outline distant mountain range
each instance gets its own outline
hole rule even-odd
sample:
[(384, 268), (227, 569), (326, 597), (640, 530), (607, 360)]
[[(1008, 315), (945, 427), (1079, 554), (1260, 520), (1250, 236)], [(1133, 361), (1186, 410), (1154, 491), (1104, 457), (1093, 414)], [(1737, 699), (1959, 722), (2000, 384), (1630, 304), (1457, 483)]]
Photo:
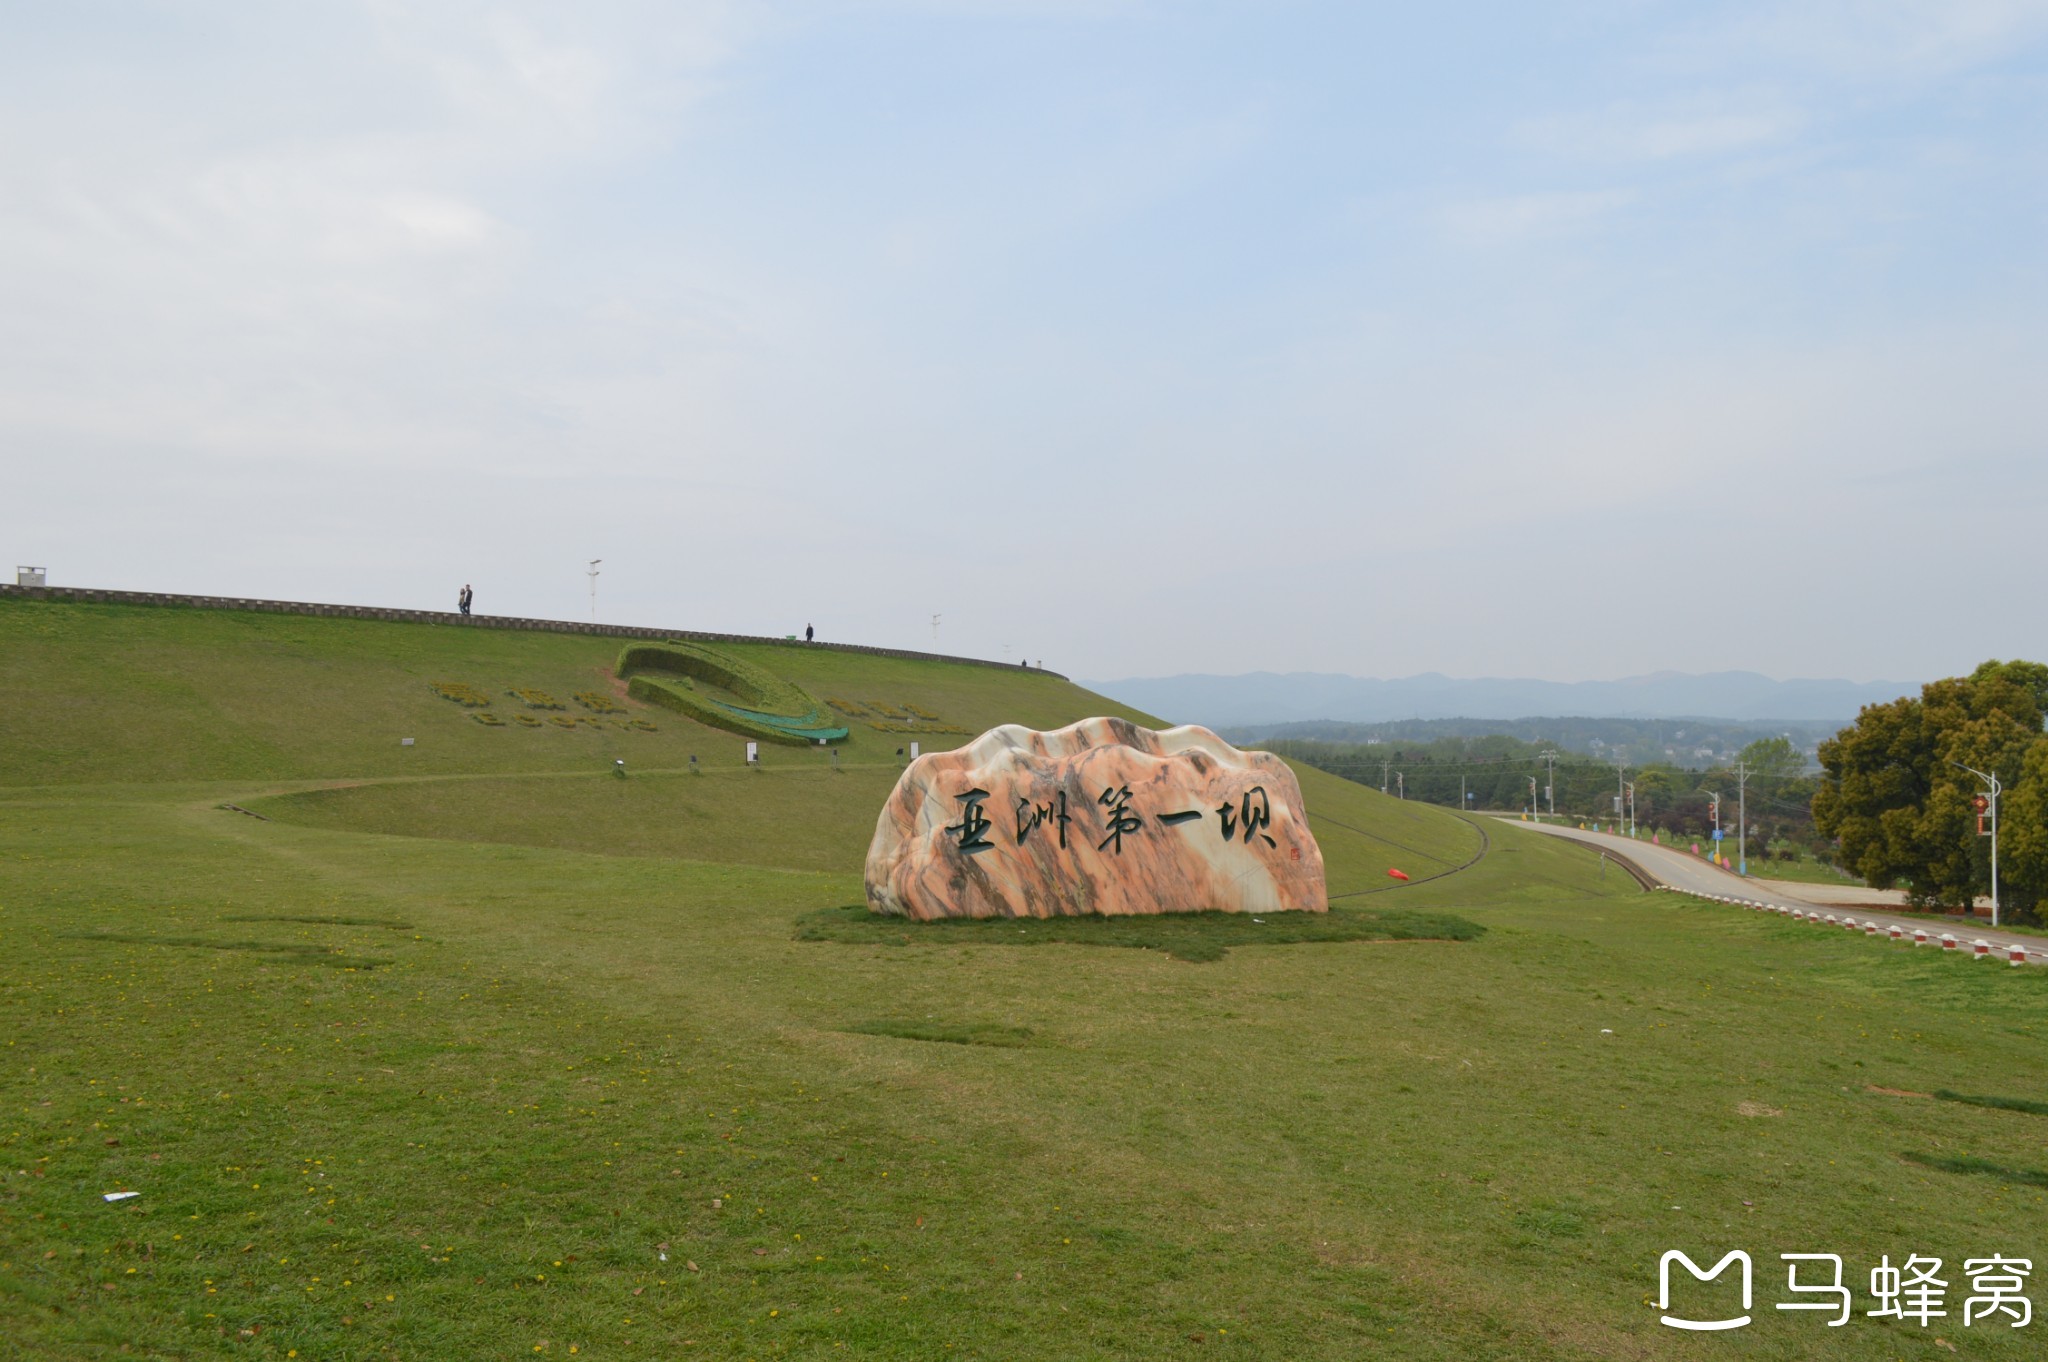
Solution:
[(1918, 683), (1803, 679), (1777, 680), (1752, 672), (1732, 671), (1697, 675), (1665, 672), (1617, 680), (1569, 683), (1507, 678), (1454, 678), (1433, 672), (1394, 680), (1313, 673), (1178, 676), (1083, 682), (1089, 688), (1162, 718), (1211, 726), (1253, 726), (1313, 720), (1334, 720), (1366, 723), (1435, 718), (1514, 719), (1537, 716), (1636, 718), (1710, 718), (1750, 721), (1850, 721), (1864, 705), (1887, 702), (1919, 690)]

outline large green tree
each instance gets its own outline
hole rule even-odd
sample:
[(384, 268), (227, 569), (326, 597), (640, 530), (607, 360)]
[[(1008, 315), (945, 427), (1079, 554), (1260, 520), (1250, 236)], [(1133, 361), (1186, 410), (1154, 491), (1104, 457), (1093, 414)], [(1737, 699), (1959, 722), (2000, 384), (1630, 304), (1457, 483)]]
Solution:
[(1742, 749), (1740, 756), (1754, 778), (1777, 779), (1798, 775), (1804, 764), (1802, 754), (1787, 737), (1778, 736), (1753, 741)]
[(1822, 780), (1812, 805), (1820, 833), (1839, 839), (1842, 863), (1875, 887), (1903, 887), (1916, 904), (1962, 905), (1989, 888), (1989, 849), (1977, 835), (1974, 801), (1982, 783), (1956, 763), (1999, 774), (2009, 791), (2002, 832), (2002, 900), (2015, 910), (2031, 910), (2048, 887), (2048, 739), (2043, 736), (2043, 717), (2048, 714), (2048, 666), (2026, 661), (1990, 661), (1969, 675), (1929, 683), (1920, 695), (1865, 708), (1855, 724), (1821, 745)]

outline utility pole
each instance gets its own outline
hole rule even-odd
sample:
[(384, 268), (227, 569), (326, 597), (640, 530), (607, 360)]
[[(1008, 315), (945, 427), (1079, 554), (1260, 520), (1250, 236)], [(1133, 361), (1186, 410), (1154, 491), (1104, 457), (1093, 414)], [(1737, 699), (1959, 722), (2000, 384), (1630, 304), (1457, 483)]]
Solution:
[(1736, 771), (1738, 778), (1738, 873), (1747, 876), (1746, 849), (1746, 780), (1749, 773), (1746, 761), (1738, 761)]
[(599, 575), (598, 565), (603, 561), (600, 559), (588, 560), (587, 575), (589, 579), (589, 585), (592, 619), (596, 620), (597, 616), (596, 597), (596, 582)]
[[(1998, 803), (2003, 787), (1996, 774), (1979, 771), (1960, 762), (1949, 763), (1965, 770), (1987, 783), (1986, 795), (1979, 798), (1979, 810), (1988, 809), (1990, 824), (1989, 835), (1992, 839), (1990, 868), (1991, 874), (1992, 926), (1998, 927), (2000, 911), (1997, 850), (1998, 846), (1997, 831)], [(1980, 812), (1980, 835), (1987, 835), (1982, 832), (1982, 817)]]
[(1466, 801), (1466, 777), (1461, 774), (1460, 786), (1461, 790), (1460, 810), (1464, 809)]
[(1555, 818), (1555, 763), (1558, 753), (1554, 750), (1547, 750), (1538, 755), (1548, 764), (1547, 771), (1548, 783), (1545, 788), (1549, 815)]
[(1383, 774), (1381, 791), (1383, 795), (1388, 793), (1389, 777), (1389, 773), (1391, 764), (1390, 759), (1383, 761)]

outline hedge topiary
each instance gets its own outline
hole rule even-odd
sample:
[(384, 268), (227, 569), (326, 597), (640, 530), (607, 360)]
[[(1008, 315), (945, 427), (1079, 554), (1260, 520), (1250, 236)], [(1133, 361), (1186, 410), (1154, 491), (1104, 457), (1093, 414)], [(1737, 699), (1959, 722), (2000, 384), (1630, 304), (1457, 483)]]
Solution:
[[(792, 683), (736, 657), (694, 644), (674, 642), (658, 645), (630, 645), (621, 652), (616, 669), (618, 676), (629, 679), (628, 693), (635, 698), (678, 711), (705, 724), (751, 738), (789, 745), (844, 741), (850, 730), (830, 722), (810, 695)], [(701, 681), (734, 695), (740, 703), (732, 703), (697, 692), (692, 682)]]

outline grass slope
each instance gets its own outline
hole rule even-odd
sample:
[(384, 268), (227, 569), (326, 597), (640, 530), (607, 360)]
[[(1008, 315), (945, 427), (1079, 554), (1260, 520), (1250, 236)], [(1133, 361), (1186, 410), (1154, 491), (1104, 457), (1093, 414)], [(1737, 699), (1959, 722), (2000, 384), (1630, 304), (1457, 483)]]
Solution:
[[(1562, 1358), (1691, 1355), (1645, 1303), (1664, 1248), (1841, 1252), (1863, 1271), (1880, 1255), (2028, 1253), (2044, 1218), (2038, 1116), (1870, 1091), (2040, 1093), (2048, 996), (2039, 976), (1913, 954), (1636, 890), (1575, 849), (1506, 828), (1477, 868), (1394, 896), (1454, 907), (1489, 928), (1474, 942), (1244, 946), (1199, 967), (1148, 950), (798, 941), (798, 918), (849, 901), (853, 876), (311, 829), (224, 813), (204, 796), (17, 794), (0, 803), (1, 1021), (12, 1063), (0, 1070), (0, 1320), (22, 1354), (311, 1357), (568, 1355), (1115, 1357), (1277, 1357)], [(1933, 1336), (1860, 1319), (1842, 1331), (1764, 1310), (1741, 1344), (1754, 1357), (1928, 1356)], [(1971, 1331), (1971, 1356), (2032, 1356), (2025, 1331)]]
[[(743, 767), (744, 739), (624, 697), (611, 672), (621, 641), (599, 637), (244, 612), (56, 603), (11, 598), (0, 601), (0, 784), (43, 786), (63, 783), (249, 779), (363, 778), (608, 768), (616, 756), (636, 767), (683, 768), (692, 754), (711, 767)], [(820, 694), (916, 703), (976, 733), (1004, 721), (1051, 728), (1097, 712), (1146, 721), (1147, 717), (1042, 672), (855, 655), (769, 643), (725, 648)], [(506, 690), (535, 687), (567, 703), (576, 691), (605, 691), (660, 731), (488, 728), (429, 688), (434, 681), (463, 682), (493, 698), (492, 713), (527, 712)], [(853, 763), (889, 762), (909, 738), (854, 725), (841, 759)]]
[[(242, 612), (3, 600), (0, 612), (0, 786), (244, 779), (328, 786), (255, 805), (267, 816), (334, 828), (785, 867), (857, 870), (910, 738), (855, 725), (836, 757), (823, 750), (764, 748), (760, 771), (745, 767), (743, 739), (627, 697), (611, 682), (616, 639)], [(821, 695), (915, 704), (977, 733), (1005, 721), (1050, 729), (1097, 713), (1160, 722), (1044, 673), (842, 653), (767, 643), (726, 648)], [(1395, 801), (1310, 768), (1297, 768), (1335, 894), (1385, 888), (1390, 865), (1418, 877), (1454, 867), (1477, 851), (1478, 834), (1428, 805)], [(493, 697), (492, 713), (527, 712), (505, 692), (516, 686), (544, 690), (566, 703), (577, 690), (604, 690), (660, 731), (487, 728), (429, 688), (452, 679)], [(628, 761), (629, 781), (609, 778), (616, 757)]]
[[(599, 773), (355, 783), (248, 800), (248, 808), (281, 820), (339, 829), (821, 870), (860, 871), (880, 810), (901, 769), (897, 764), (832, 767), (827, 755), (774, 753), (764, 758), (764, 769), (634, 773), (623, 781)], [(1303, 782), (1332, 894), (1369, 892), (1396, 885), (1385, 873), (1393, 865), (1417, 877), (1451, 868), (1478, 851), (1480, 833), (1444, 812), (1387, 801), (1377, 793), (1327, 777)]]
[[(1647, 895), (1582, 849), (1503, 825), (1472, 869), (1421, 880), (1471, 857), (1480, 833), (1449, 814), (1304, 776), (1334, 888), (1385, 884), (1390, 862), (1421, 882), (1346, 904), (1358, 913), (1446, 913), (1486, 929), (1466, 941), (1238, 943), (1209, 964), (1070, 940), (1019, 949), (941, 931), (896, 941), (798, 938), (859, 898), (857, 807), (894, 769), (883, 741), (844, 773), (798, 768), (604, 780), (595, 749), (489, 746), (424, 680), (583, 689), (581, 640), (371, 623), (1, 609), (0, 1008), (0, 1354), (33, 1358), (778, 1357), (1581, 1359), (1697, 1356), (1703, 1342), (1657, 1324), (1657, 1257), (1746, 1247), (1758, 1260), (1756, 1324), (1714, 1347), (1752, 1358), (2033, 1357), (2034, 1331), (1960, 1326), (1965, 1257), (2045, 1255), (2048, 974), (1940, 958), (1668, 895)], [(1880, 1255), (1944, 1258), (1952, 1313), (1927, 1329), (1862, 1317), (1842, 1329), (1776, 1309), (1780, 1252), (1839, 1252), (1859, 1289)], [(909, 700), (943, 713), (1061, 723), (1092, 702), (1049, 678), (940, 667)], [(458, 722), (402, 756), (387, 724), (441, 715)], [(724, 825), (686, 834), (701, 795), (725, 782)], [(223, 812), (221, 802), (290, 810), (292, 822)]]

